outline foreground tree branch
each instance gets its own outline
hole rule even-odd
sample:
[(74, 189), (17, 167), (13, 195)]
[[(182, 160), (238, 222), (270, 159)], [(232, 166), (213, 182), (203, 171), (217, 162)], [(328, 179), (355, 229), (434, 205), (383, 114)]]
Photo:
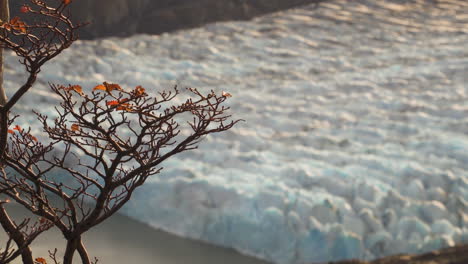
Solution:
[(50, 7), (44, 1), (36, 0), (30, 0), (32, 6), (24, 5), (22, 11), (39, 17), (39, 21), (30, 25), (17, 16), (9, 21), (8, 14), (8, 0), (1, 0), (3, 18), (0, 25), (0, 49), (9, 49), (15, 52), (20, 58), (20, 63), (23, 64), (28, 75), (27, 81), (17, 90), (9, 100), (6, 98), (4, 86), (0, 86), (0, 157), (3, 153), (6, 146), (6, 137), (7, 127), (5, 126), (8, 119), (8, 112), (32, 86), (36, 79), (42, 65), (52, 59), (73, 43), (77, 38), (76, 30), (85, 24), (79, 24), (75, 25), (68, 16), (64, 14), (65, 8), (70, 1), (58, 1), (58, 7)]
[[(57, 0), (57, 5), (52, 7), (39, 0), (30, 0), (31, 4), (23, 6), (21, 11), (42, 18), (31, 24), (19, 18), (0, 23), (0, 46), (14, 51), (18, 56), (28, 75), (27, 81), (13, 93), (12, 97), (0, 105), (0, 168), (2, 173), (0, 179), (0, 195), (22, 206), (38, 217), (37, 223), (28, 218), (18, 224), (7, 214), (7, 200), (0, 201), (0, 223), (9, 237), (2, 253), (0, 248), (0, 264), (7, 263), (20, 256), (24, 264), (47, 263), (43, 257), (34, 259), (29, 246), (34, 239), (53, 226), (58, 228), (66, 240), (63, 258), (63, 264), (71, 264), (76, 251), (84, 264), (96, 263), (97, 259), (92, 262), (82, 240), (82, 235), (114, 214), (128, 202), (137, 188), (143, 185), (150, 176), (160, 173), (162, 169), (161, 164), (170, 157), (185, 151), (195, 149), (204, 136), (229, 130), (241, 120), (232, 120), (224, 103), (231, 94), (224, 92), (219, 95), (212, 91), (206, 95), (195, 89), (187, 89), (189, 95), (185, 95), (176, 87), (169, 91), (149, 93), (141, 85), (127, 90), (116, 84), (105, 82), (94, 87), (83, 88), (77, 85), (51, 85), (51, 90), (60, 100), (60, 105), (56, 106), (56, 118), (51, 119), (43, 113), (34, 111), (44, 131), (42, 139), (32, 135), (30, 128), (25, 129), (16, 124), (17, 116), (10, 116), (11, 109), (32, 87), (42, 66), (67, 48), (77, 39), (76, 31), (81, 25), (74, 25), (65, 11), (71, 0)], [(48, 255), (54, 263), (59, 263), (56, 249)], [(176, 104), (172, 103), (180, 97), (184, 97), (183, 103)]]

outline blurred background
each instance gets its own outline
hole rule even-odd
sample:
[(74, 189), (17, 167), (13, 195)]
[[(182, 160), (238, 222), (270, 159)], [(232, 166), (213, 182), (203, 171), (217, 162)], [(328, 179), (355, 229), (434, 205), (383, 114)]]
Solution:
[[(159, 34), (176, 30), (197, 27), (210, 22), (219, 21), (251, 19), (256, 16), (303, 5), (320, 2), (320, 0), (222, 0), (139, 0), (75, 0), (71, 2), (72, 19), (76, 22), (91, 22), (91, 24), (83, 28), (80, 33), (80, 39), (93, 39), (111, 36), (125, 37), (140, 33)], [(19, 6), (30, 2), (27, 0), (10, 1), (11, 17), (19, 15)], [(49, 0), (44, 2), (54, 4), (55, 0)]]

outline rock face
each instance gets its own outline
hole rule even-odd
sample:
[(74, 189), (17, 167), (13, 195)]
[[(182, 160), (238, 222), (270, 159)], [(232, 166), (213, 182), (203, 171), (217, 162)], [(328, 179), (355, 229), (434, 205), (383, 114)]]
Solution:
[[(80, 31), (80, 39), (92, 39), (110, 36), (127, 36), (139, 33), (158, 34), (175, 30), (200, 26), (210, 22), (232, 20), (242, 20), (249, 19), (255, 16), (312, 3), (317, 3), (322, 0), (201, 0), (84, 0), (76, 0), (71, 3), (72, 20), (82, 22), (87, 21), (92, 23)], [(12, 16), (18, 15), (21, 4), (29, 3), (29, 0), (10, 1), (10, 8)], [(52, 5), (57, 5), (57, 0), (46, 0)]]

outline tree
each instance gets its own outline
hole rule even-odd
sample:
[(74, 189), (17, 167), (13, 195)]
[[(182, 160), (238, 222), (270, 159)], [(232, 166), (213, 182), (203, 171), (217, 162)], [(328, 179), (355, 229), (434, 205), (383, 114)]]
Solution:
[[(5, 90), (3, 86), (3, 48), (0, 48), (0, 105), (4, 105), (5, 104), (7, 99), (6, 96)], [(8, 0), (1, 0), (0, 3), (0, 20), (3, 21), (9, 21), (9, 9)]]
[[(0, 263), (8, 263), (20, 256), (24, 264), (45, 263), (45, 258), (33, 259), (30, 244), (35, 238), (54, 226), (60, 230), (66, 241), (63, 259), (63, 264), (71, 264), (76, 251), (84, 264), (92, 263), (82, 240), (83, 234), (115, 213), (129, 200), (136, 189), (145, 183), (147, 178), (160, 172), (162, 162), (178, 153), (197, 148), (197, 144), (205, 135), (225, 131), (232, 127), (241, 120), (231, 120), (223, 103), (231, 94), (224, 92), (219, 95), (212, 91), (205, 95), (195, 89), (187, 89), (191, 96), (178, 105), (170, 104), (174, 99), (183, 95), (176, 86), (172, 91), (164, 91), (152, 96), (141, 85), (131, 89), (124, 89), (120, 85), (105, 82), (90, 89), (84, 89), (78, 85), (51, 85), (51, 89), (60, 99), (60, 105), (55, 108), (57, 117), (53, 120), (39, 111), (34, 111), (41, 124), (46, 137), (38, 139), (27, 130), (14, 123), (18, 116), (10, 113), (13, 107), (31, 88), (42, 66), (67, 48), (77, 39), (76, 30), (84, 24), (74, 24), (66, 11), (71, 0), (58, 0), (56, 6), (51, 6), (40, 0), (30, 0), (31, 5), (22, 6), (21, 11), (41, 18), (30, 24), (20, 18), (13, 18), (9, 22), (3, 21), (0, 26), (0, 46), (15, 51), (28, 74), (27, 81), (0, 105), (0, 118), (5, 121), (0, 126), (0, 193), (9, 199), (0, 200), (0, 224), (9, 235), (9, 239), (0, 254)], [(29, 217), (18, 225), (10, 219), (6, 206), (10, 200), (14, 201), (39, 217), (33, 224)], [(66, 180), (71, 180), (74, 184), (49, 176), (54, 172), (62, 172)], [(67, 164), (73, 155), (78, 162), (72, 167)], [(56, 248), (49, 256), (57, 264)], [(85, 206), (86, 198), (94, 201), (89, 208)], [(52, 198), (60, 200), (60, 206), (52, 203)]]

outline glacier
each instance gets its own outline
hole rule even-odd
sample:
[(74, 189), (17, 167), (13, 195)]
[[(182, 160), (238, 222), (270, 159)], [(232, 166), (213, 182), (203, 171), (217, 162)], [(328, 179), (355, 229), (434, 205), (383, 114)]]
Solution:
[[(165, 162), (161, 173), (151, 178), (134, 195), (121, 212), (153, 226), (183, 236), (235, 249), (243, 253), (281, 264), (321, 262), (353, 258), (370, 259), (400, 253), (415, 253), (468, 242), (468, 49), (468, 21), (458, 12), (467, 6), (462, 2), (441, 6), (422, 1), (399, 3), (392, 1), (332, 1), (315, 6), (307, 6), (257, 18), (251, 21), (212, 23), (199, 28), (155, 36), (139, 35), (128, 38), (109, 38), (91, 41), (79, 41), (42, 69), (37, 83), (12, 111), (21, 115), (17, 122), (32, 129), (31, 133), (40, 137), (43, 133), (30, 107), (52, 116), (58, 99), (51, 94), (47, 83), (78, 84), (89, 89), (104, 81), (119, 83), (124, 87), (144, 86), (151, 94), (174, 85), (196, 87), (202, 91), (229, 91), (233, 96), (228, 103), (235, 117), (247, 120), (233, 129), (222, 134), (206, 137), (197, 150), (181, 154)], [(26, 77), (15, 56), (9, 52), (6, 56), (5, 84), (9, 97)]]

